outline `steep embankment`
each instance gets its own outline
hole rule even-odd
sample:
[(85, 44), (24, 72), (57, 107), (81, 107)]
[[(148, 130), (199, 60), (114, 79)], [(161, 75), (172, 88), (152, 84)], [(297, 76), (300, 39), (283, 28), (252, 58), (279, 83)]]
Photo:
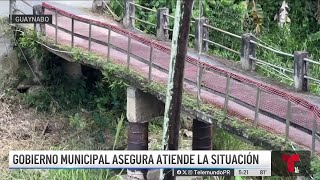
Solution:
[(12, 42), (10, 38), (9, 32), (9, 28), (6, 24), (5, 26), (5, 19), (0, 17), (0, 87), (4, 87), (4, 82), (8, 82), (9, 78), (13, 76), (12, 75), (16, 73), (18, 68), (18, 60), (16, 52), (13, 50), (12, 46)]

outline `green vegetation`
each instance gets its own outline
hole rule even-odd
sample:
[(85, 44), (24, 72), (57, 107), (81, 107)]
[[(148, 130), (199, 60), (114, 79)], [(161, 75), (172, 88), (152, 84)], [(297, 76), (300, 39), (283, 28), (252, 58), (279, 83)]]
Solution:
[[(120, 180), (124, 179), (120, 176), (124, 173), (124, 169), (115, 171), (115, 170), (75, 170), (71, 169), (69, 170), (19, 170), (11, 171), (8, 175), (4, 173), (3, 174), (2, 178), (6, 178), (6, 176), (10, 177), (10, 179), (37, 179), (42, 180), (40, 179), (65, 180), (70, 180), (68, 179), (76, 180), (80, 180), (78, 179), (85, 180)], [(115, 150), (116, 149), (118, 145), (118, 141), (121, 140), (121, 136), (122, 136), (121, 132), (123, 132), (124, 118), (120, 118), (118, 123), (116, 127), (116, 131), (114, 139), (113, 148), (111, 149)], [(67, 149), (64, 147), (57, 147), (52, 149), (56, 150), (61, 149)], [(83, 147), (80, 149), (86, 150), (91, 149), (82, 145)], [(78, 148), (76, 147), (68, 147), (71, 149)], [(68, 145), (70, 145), (70, 142), (68, 142)], [(81, 142), (84, 143), (86, 142)]]
[[(289, 16), (291, 23), (287, 24), (284, 28), (280, 28), (274, 18), (279, 11), (281, 6), (282, 0), (212, 0), (202, 0), (203, 6), (203, 16), (208, 18), (210, 25), (214, 26), (238, 35), (250, 32), (254, 34), (260, 39), (259, 43), (265, 44), (281, 51), (292, 54), (296, 51), (301, 51), (306, 50), (312, 59), (316, 60), (320, 59), (320, 52), (317, 46), (320, 39), (319, 25), (320, 19), (320, 5), (316, 0), (296, 1), (291, 0), (287, 1), (290, 9)], [(259, 47), (257, 50), (257, 58), (281, 67), (293, 70), (293, 58), (277, 54), (268, 50)], [(209, 30), (209, 38), (210, 40), (228, 47), (239, 52), (241, 40), (226, 34), (213, 30)], [(292, 74), (264, 65), (259, 65), (257, 69), (258, 72), (281, 82), (285, 84), (292, 85)], [(136, 3), (155, 10), (162, 7), (166, 7), (170, 9), (170, 14), (174, 15), (175, 5), (174, 1), (162, 0), (158, 1), (136, 0)], [(227, 58), (235, 61), (239, 61), (239, 55), (220, 48), (214, 45), (209, 45), (209, 53)], [(136, 17), (152, 23), (156, 23), (156, 13), (144, 10), (140, 10), (137, 6)], [(110, 1), (110, 4), (116, 14), (123, 14), (123, 0)], [(155, 34), (155, 27), (136, 21), (136, 27), (144, 32)], [(312, 78), (320, 79), (320, 66), (314, 65), (310, 65), (310, 74)], [(310, 87), (311, 93), (320, 94), (320, 86), (311, 81)], [(195, 18), (199, 16), (199, 0), (195, 0), (194, 12), (193, 17)], [(193, 39), (191, 36), (189, 46), (193, 47)], [(173, 21), (171, 18), (168, 26), (173, 27)], [(190, 34), (194, 33), (194, 26), (192, 24)]]
[[(63, 138), (57, 145), (52, 145), (52, 149), (88, 150), (107, 149), (124, 149), (126, 146), (126, 138), (127, 136), (125, 116), (126, 94), (126, 85), (123, 80), (116, 77), (112, 71), (104, 71), (104, 74), (97, 70), (87, 67), (83, 67), (83, 72), (85, 76), (79, 79), (72, 78), (65, 73), (63, 67), (64, 60), (41, 48), (37, 42), (38, 38), (32, 31), (28, 31), (20, 35), (19, 43), (23, 50), (23, 53), (18, 51), (21, 63), (27, 63), (24, 58), (25, 54), (28, 60), (33, 58), (38, 59), (44, 76), (42, 80), (43, 87), (19, 95), (23, 103), (35, 109), (40, 113), (44, 113), (50, 116), (56, 114), (63, 114), (68, 122), (68, 131), (74, 133), (68, 137)], [(125, 171), (103, 170), (51, 170), (47, 171), (21, 170), (7, 173), (3, 173), (3, 178), (18, 179), (108, 179), (112, 180), (119, 179), (123, 179), (119, 176)], [(32, 77), (32, 72), (25, 70), (20, 72), (19, 77), (20, 81), (27, 79)], [(82, 136), (82, 140), (78, 139)]]
[[(129, 71), (124, 67), (115, 64), (102, 62), (102, 58), (79, 49), (61, 46), (59, 48), (73, 52), (72, 57), (75, 61), (90, 64), (96, 65), (101, 68), (102, 74), (89, 74), (87, 79), (80, 79), (76, 81), (67, 76), (65, 76), (61, 68), (61, 61), (56, 57), (51, 57), (47, 54), (42, 54), (44, 51), (33, 51), (39, 53), (39, 57), (47, 57), (42, 63), (45, 71), (45, 77), (44, 84), (47, 90), (57, 102), (56, 103), (49, 98), (47, 93), (42, 91), (22, 96), (28, 105), (36, 108), (40, 111), (51, 112), (56, 113), (61, 105), (64, 111), (73, 112), (69, 119), (70, 125), (76, 129), (97, 132), (97, 140), (103, 141), (102, 134), (106, 129), (114, 130), (111, 135), (116, 137), (113, 142), (114, 146), (109, 149), (121, 148), (125, 134), (120, 133), (125, 126), (123, 123), (124, 104), (126, 81), (133, 83), (144, 90), (159, 96), (163, 95), (165, 91), (164, 85), (153, 83), (147, 84), (145, 79), (133, 71)], [(231, 118), (226, 121), (223, 120), (221, 110), (205, 104), (198, 106), (196, 99), (185, 93), (183, 97), (183, 101), (186, 108), (193, 109), (199, 109), (210, 114), (215, 110), (214, 119), (217, 126), (234, 131), (240, 135), (245, 135), (253, 140), (260, 139), (265, 139), (264, 143), (254, 145), (264, 146), (266, 141), (274, 143), (274, 147), (278, 147), (284, 146), (284, 142), (281, 138), (258, 129), (254, 129), (238, 120)], [(36, 171), (29, 172), (27, 171), (12, 173), (16, 179), (27, 177), (31, 173), (35, 178), (39, 177), (39, 179), (47, 178), (60, 179), (59, 177), (71, 178), (73, 176), (77, 179), (104, 179), (108, 173), (112, 173), (114, 178), (120, 172), (76, 170), (66, 171), (47, 171), (39, 175), (40, 172)], [(254, 147), (233, 138), (225, 132), (220, 130), (216, 130), (215, 135), (221, 137), (221, 141), (216, 141), (214, 147), (218, 149), (251, 149)], [(27, 33), (20, 38), (23, 48), (33, 49), (38, 43), (32, 44), (36, 40), (32, 33)], [(79, 109), (83, 109), (91, 114), (89, 117), (80, 115)], [(314, 172), (318, 172), (318, 163), (313, 163)], [(154, 131), (158, 132), (158, 125), (152, 125)], [(290, 147), (289, 144), (285, 144)]]

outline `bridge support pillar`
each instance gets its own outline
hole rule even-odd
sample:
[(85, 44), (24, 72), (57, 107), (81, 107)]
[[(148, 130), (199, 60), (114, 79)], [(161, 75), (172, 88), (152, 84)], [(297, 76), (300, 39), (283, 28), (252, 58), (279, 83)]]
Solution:
[(247, 33), (242, 35), (242, 40), (241, 44), (240, 57), (242, 69), (248, 71), (255, 70), (255, 61), (250, 58), (251, 57), (255, 58), (256, 56), (256, 45), (250, 42), (251, 40), (255, 40), (255, 36), (250, 33)]
[(63, 67), (66, 73), (70, 76), (75, 79), (78, 79), (83, 76), (82, 72), (82, 68), (80, 63), (65, 61), (64, 60)]
[(193, 150), (212, 150), (212, 145), (213, 129), (212, 124), (207, 123), (200, 121), (196, 119), (193, 119), (193, 123), (192, 132), (193, 132), (192, 147)]
[(157, 33), (156, 35), (158, 40), (166, 41), (169, 40), (169, 30), (167, 29), (169, 24), (169, 17), (164, 14), (169, 14), (169, 9), (167, 8), (159, 8), (157, 11)]
[[(103, 0), (93, 0), (92, 7), (92, 11), (95, 13), (103, 13), (103, 10), (105, 7)], [(105, 1), (105, 3), (108, 3), (108, 1)]]
[(34, 83), (38, 83), (38, 81), (42, 81), (44, 79), (44, 75), (42, 69), (41, 70), (41, 65), (40, 61), (42, 60), (35, 58), (34, 58), (30, 60), (30, 65), (31, 65), (33, 70), (36, 75), (36, 77), (33, 77), (33, 81)]
[(135, 16), (135, 9), (134, 0), (125, 0), (125, 11), (123, 19), (123, 24), (125, 28), (134, 28), (135, 20), (133, 19)]
[[(45, 35), (45, 24), (41, 23), (35, 23), (34, 26), (34, 31), (41, 34), (41, 35)], [(33, 7), (33, 15), (43, 15), (44, 13), (44, 9), (46, 9), (42, 6), (40, 5), (36, 5), (34, 6)]]
[(200, 19), (196, 19), (195, 22), (196, 27), (195, 28), (195, 50), (200, 51), (200, 47), (201, 47), (201, 51), (205, 51), (204, 52), (208, 51), (208, 42), (204, 40), (208, 40), (209, 38), (209, 36), (208, 27), (204, 25), (207, 24), (208, 24), (208, 18), (202, 18)]
[(308, 90), (308, 81), (304, 76), (308, 75), (308, 63), (303, 59), (308, 57), (308, 53), (306, 52), (298, 51), (294, 53), (294, 83), (295, 89), (296, 91), (300, 91), (307, 92)]
[[(131, 86), (127, 88), (127, 118), (129, 122), (128, 133), (128, 150), (148, 150), (148, 121), (155, 117), (160, 115), (164, 113), (164, 103), (160, 101), (155, 97), (140, 90)], [(147, 180), (147, 170), (135, 169), (128, 169), (127, 172), (128, 176), (127, 176), (129, 180)]]
[(14, 14), (16, 10), (15, 11), (16, 5), (16, 0), (9, 0), (9, 23), (12, 23), (12, 15), (14, 15)]

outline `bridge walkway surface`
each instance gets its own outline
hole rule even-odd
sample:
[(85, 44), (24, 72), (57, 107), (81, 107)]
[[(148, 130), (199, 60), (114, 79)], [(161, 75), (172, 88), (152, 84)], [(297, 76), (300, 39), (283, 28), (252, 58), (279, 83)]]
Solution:
[[(286, 124), (288, 100), (292, 101), (291, 106), (291, 125), (289, 129), (289, 139), (303, 147), (310, 149), (312, 145), (312, 141), (311, 132), (315, 124), (312, 123), (313, 119), (317, 118), (317, 134), (319, 134), (319, 117), (314, 114), (319, 115), (317, 105), (320, 104), (320, 98), (311, 95), (294, 92), (278, 85), (272, 84), (260, 78), (256, 75), (251, 75), (246, 72), (239, 71), (235, 68), (228, 65), (213, 57), (205, 55), (201, 55), (201, 64), (204, 65), (204, 72), (202, 78), (201, 100), (222, 109), (224, 105), (227, 79), (223, 74), (228, 74), (231, 76), (229, 93), (230, 99), (228, 106), (228, 113), (243, 120), (243, 123), (251, 123), (255, 117), (257, 87), (263, 89), (260, 94), (260, 106), (258, 121), (258, 127), (262, 128), (270, 132), (283, 136), (286, 131)], [(73, 42), (70, 33), (72, 30), (72, 22), (71, 17), (75, 18), (74, 25), (74, 33), (78, 35), (73, 40), (74, 46), (88, 50), (89, 48), (89, 42), (88, 38), (91, 39), (90, 51), (106, 57), (108, 56), (108, 47), (106, 44), (109, 38), (111, 45), (110, 49), (110, 58), (112, 62), (126, 66), (128, 61), (130, 61), (130, 68), (145, 77), (148, 77), (149, 69), (149, 63), (151, 49), (149, 45), (152, 45), (152, 72), (151, 77), (152, 81), (165, 84), (167, 83), (169, 65), (170, 61), (170, 43), (155, 40), (155, 38), (137, 31), (124, 29), (122, 25), (110, 19), (103, 16), (94, 14), (80, 9), (67, 7), (57, 3), (50, 2), (41, 4), (45, 7), (45, 14), (52, 14), (55, 22), (55, 11), (59, 12), (57, 18), (58, 25), (57, 40), (59, 44), (69, 45)], [(185, 67), (185, 75), (184, 90), (196, 96), (197, 94), (197, 53), (191, 50), (189, 50)], [(48, 37), (55, 39), (56, 35), (56, 29), (55, 25), (46, 25), (45, 32)], [(78, 21), (81, 20), (114, 28), (108, 37), (109, 31), (105, 28), (92, 25), (90, 31), (89, 24)], [(126, 51), (128, 50), (128, 36), (132, 37), (130, 40), (130, 51), (131, 55), (129, 59)], [(320, 143), (316, 141), (315, 148), (316, 152), (320, 153)], [(89, 38), (89, 31), (92, 32)]]

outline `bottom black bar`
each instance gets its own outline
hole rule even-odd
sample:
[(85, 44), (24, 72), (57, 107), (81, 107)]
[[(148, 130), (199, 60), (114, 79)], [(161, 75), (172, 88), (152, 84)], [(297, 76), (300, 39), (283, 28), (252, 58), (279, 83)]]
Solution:
[(173, 176), (234, 176), (234, 169), (218, 169), (210, 170), (192, 169), (186, 170), (174, 169), (173, 171), (172, 169)]

